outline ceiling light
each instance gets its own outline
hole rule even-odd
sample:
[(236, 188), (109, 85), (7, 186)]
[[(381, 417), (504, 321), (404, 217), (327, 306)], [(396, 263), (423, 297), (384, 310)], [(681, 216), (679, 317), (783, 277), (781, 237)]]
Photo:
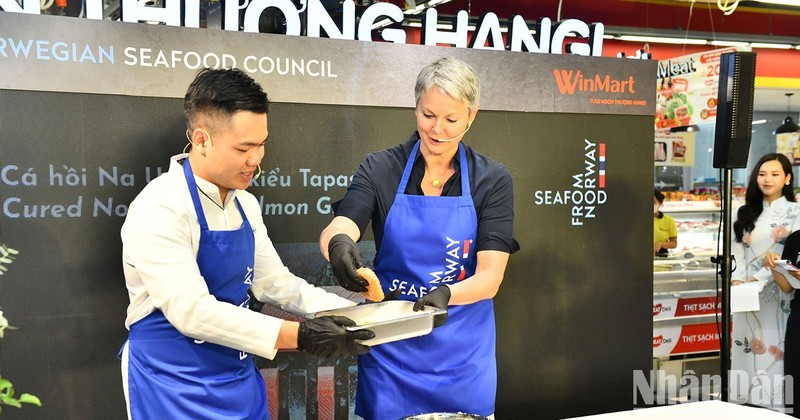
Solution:
[(800, 131), (800, 127), (796, 124), (791, 116), (787, 116), (784, 120), (783, 124), (776, 129), (774, 133), (775, 134), (788, 133), (792, 133)]
[(800, 7), (800, 0), (753, 0), (762, 3), (773, 4), (778, 5), (791, 6)]
[(394, 22), (389, 19), (384, 19), (380, 21), (375, 23), (374, 23), (372, 28), (373, 30), (380, 29), (390, 25)]
[[(784, 120), (783, 124), (778, 127), (773, 134), (792, 133), (800, 131), (800, 126), (797, 125), (792, 118), (790, 114)], [(787, 99), (787, 113), (791, 113), (790, 103), (793, 93), (786, 93)]]
[(708, 41), (703, 39), (681, 38), (666, 37), (644, 36), (624, 35), (620, 35), (617, 39), (624, 41), (639, 42), (666, 43), (671, 44), (704, 45), (708, 44)]
[(783, 49), (789, 49), (793, 48), (793, 46), (789, 44), (764, 43), (761, 43), (756, 42), (749, 44), (754, 48), (762, 48)]
[(406, 10), (402, 13), (409, 15), (415, 15), (421, 13), (427, 7), (423, 4), (419, 4), (414, 7), (414, 8)]
[(700, 131), (700, 129), (698, 125), (693, 124), (691, 125), (681, 126), (671, 127), (669, 130), (670, 133), (685, 132), (693, 132)]
[(745, 47), (749, 45), (749, 43), (747, 42), (735, 41), (713, 40), (708, 43), (715, 46), (732, 47)]
[(422, 13), (425, 9), (450, 2), (451, 0), (431, 0), (427, 2), (422, 2), (418, 4), (414, 7), (410, 9), (405, 10), (403, 13), (407, 15), (416, 15)]

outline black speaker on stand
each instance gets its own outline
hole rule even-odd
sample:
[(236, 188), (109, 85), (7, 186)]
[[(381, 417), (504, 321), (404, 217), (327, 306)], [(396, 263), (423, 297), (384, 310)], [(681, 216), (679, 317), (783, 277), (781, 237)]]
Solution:
[(721, 192), (722, 213), (723, 217), (722, 254), (715, 259), (720, 268), (722, 299), (720, 358), (721, 372), (721, 400), (727, 402), (729, 399), (729, 381), (731, 357), (730, 288), (732, 260), (731, 251), (732, 209), (732, 168), (746, 168), (752, 135), (752, 127), (756, 58), (756, 54), (752, 52), (732, 52), (721, 54), (716, 125), (714, 145), (713, 166), (724, 170)]

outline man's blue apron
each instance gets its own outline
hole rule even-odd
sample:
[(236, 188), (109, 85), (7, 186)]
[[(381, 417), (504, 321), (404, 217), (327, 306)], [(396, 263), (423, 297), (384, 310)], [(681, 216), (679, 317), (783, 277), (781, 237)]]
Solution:
[[(367, 419), (397, 419), (404, 416), (435, 412), (460, 412), (487, 416), (493, 413), (496, 390), (495, 327), (492, 299), (486, 299), (469, 305), (450, 306), (446, 323), (425, 336), (374, 346), (368, 354), (359, 356), (356, 413)], [(385, 232), (380, 251), (376, 257), (375, 270), (386, 293), (402, 286), (401, 300), (415, 300), (441, 284), (453, 284), (474, 274), (476, 266), (476, 252), (472, 249), (477, 233), (477, 218), (471, 194), (465, 149), (459, 144), (462, 195), (457, 197), (406, 195), (405, 191), (419, 146), (419, 140), (411, 153), (385, 224)]]
[[(248, 419), (269, 419), (265, 382), (249, 354), (230, 348), (185, 337), (169, 323), (161, 311), (157, 310), (131, 326), (129, 336), (129, 391), (131, 416), (135, 419), (216, 419), (225, 418)], [(241, 205), (235, 200), (244, 222), (240, 229), (229, 231), (210, 231), (205, 218), (188, 158), (183, 165), (184, 171), (201, 229), (197, 263), (211, 293), (217, 300), (245, 307), (249, 306), (247, 290), (252, 280), (254, 261), (254, 234)]]

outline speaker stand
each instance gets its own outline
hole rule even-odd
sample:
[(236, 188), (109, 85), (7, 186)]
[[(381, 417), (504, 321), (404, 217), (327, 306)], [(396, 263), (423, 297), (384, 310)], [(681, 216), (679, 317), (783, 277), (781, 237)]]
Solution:
[(722, 302), (721, 317), (720, 363), (721, 371), (721, 384), (720, 395), (722, 401), (729, 402), (729, 387), (731, 352), (731, 331), (730, 327), (731, 299), (730, 300), (732, 264), (731, 248), (732, 216), (732, 168), (725, 167), (723, 177), (723, 188), (721, 200), (722, 208), (722, 255), (715, 260), (721, 267), (720, 273), (722, 282), (721, 287)]

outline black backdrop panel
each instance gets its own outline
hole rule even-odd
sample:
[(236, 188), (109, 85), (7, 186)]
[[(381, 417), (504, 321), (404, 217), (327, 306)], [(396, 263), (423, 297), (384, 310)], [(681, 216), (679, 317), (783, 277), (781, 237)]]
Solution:
[[(481, 111), (465, 141), (510, 168), (515, 184), (516, 236), (523, 250), (513, 255), (496, 301), (499, 381), (496, 418), (559, 418), (631, 408), (633, 370), (650, 370), (652, 285), (649, 209), (652, 129), (651, 117)], [(4, 418), (125, 418), (117, 352), (127, 334), (123, 326), (127, 297), (121, 270), (119, 231), (127, 204), (185, 143), (181, 100), (150, 98), (0, 90), (0, 238), (21, 253), (0, 280), (0, 307), (16, 330), (6, 332), (0, 356), (3, 377), (11, 379), (19, 392), (30, 392), (42, 398), (43, 408), (3, 409)], [(270, 137), (263, 165), (264, 174), (250, 190), (263, 201), (269, 233), (289, 268), (318, 285), (332, 285), (329, 268), (316, 249), (319, 232), (332, 218), (325, 206), (344, 195), (346, 181), (367, 153), (402, 142), (416, 128), (412, 109), (274, 103), (269, 114)], [(549, 192), (574, 191), (575, 175), (587, 173), (587, 149), (596, 160), (600, 151), (589, 146), (605, 144), (607, 163), (604, 190), (606, 201), (591, 208), (591, 217), (579, 217), (582, 226), (572, 226), (573, 205), (540, 198)], [(351, 401), (354, 358), (323, 362), (295, 353), (283, 353), (274, 361), (258, 360), (260, 367), (315, 381), (317, 366), (335, 366), (337, 400)], [(318, 417), (310, 388), (295, 384), (299, 397), (283, 386), (278, 394), (280, 418), (288, 418), (292, 401), (299, 401), (306, 418)], [(336, 418), (345, 418), (352, 407), (339, 407)], [(65, 205), (63, 212), (55, 211), (44, 206)], [(361, 244), (370, 257), (371, 242)]]
[[(136, 178), (133, 186), (99, 184), (99, 166), (111, 173), (116, 165), (119, 174), (164, 163), (163, 158), (181, 147), (179, 135), (184, 125), (178, 114), (182, 106), (177, 100), (14, 91), (0, 91), (0, 167), (2, 171), (0, 235), (3, 242), (21, 252), (0, 280), (0, 306), (11, 325), (19, 328), (4, 335), (0, 357), (3, 377), (12, 380), (17, 392), (29, 392), (41, 398), (44, 407), (4, 408), (3, 418), (36, 418), (103, 419), (126, 418), (117, 353), (127, 334), (123, 324), (128, 300), (121, 268), (121, 244), (118, 233), (124, 218), (100, 210), (93, 216), (95, 198), (111, 208), (130, 202), (145, 183)], [(63, 205), (68, 208), (58, 218), (48, 209), (41, 218), (43, 205)], [(22, 184), (26, 174), (36, 173), (36, 186)], [(81, 211), (80, 217), (68, 217), (69, 210)], [(25, 217), (25, 205), (32, 213), (38, 217)]]
[[(561, 418), (627, 409), (632, 405), (632, 376), (634, 370), (649, 371), (652, 357), (652, 287), (651, 222), (648, 213), (652, 171), (651, 158), (641, 150), (652, 130), (650, 122), (637, 117), (560, 114), (492, 114), (491, 118), (504, 128), (505, 136), (495, 136), (494, 144), (475, 142), (476, 146), (510, 167), (515, 185), (515, 234), (523, 249), (511, 257), (505, 280), (495, 301), (498, 326), (498, 366), (500, 374), (497, 398), (497, 418)], [(583, 218), (583, 226), (572, 226), (570, 205), (537, 205), (536, 193), (546, 190), (573, 190), (574, 176), (587, 167), (583, 147), (585, 140), (606, 144), (606, 203), (594, 208), (595, 218)], [(475, 133), (476, 138), (491, 138), (491, 134)]]

